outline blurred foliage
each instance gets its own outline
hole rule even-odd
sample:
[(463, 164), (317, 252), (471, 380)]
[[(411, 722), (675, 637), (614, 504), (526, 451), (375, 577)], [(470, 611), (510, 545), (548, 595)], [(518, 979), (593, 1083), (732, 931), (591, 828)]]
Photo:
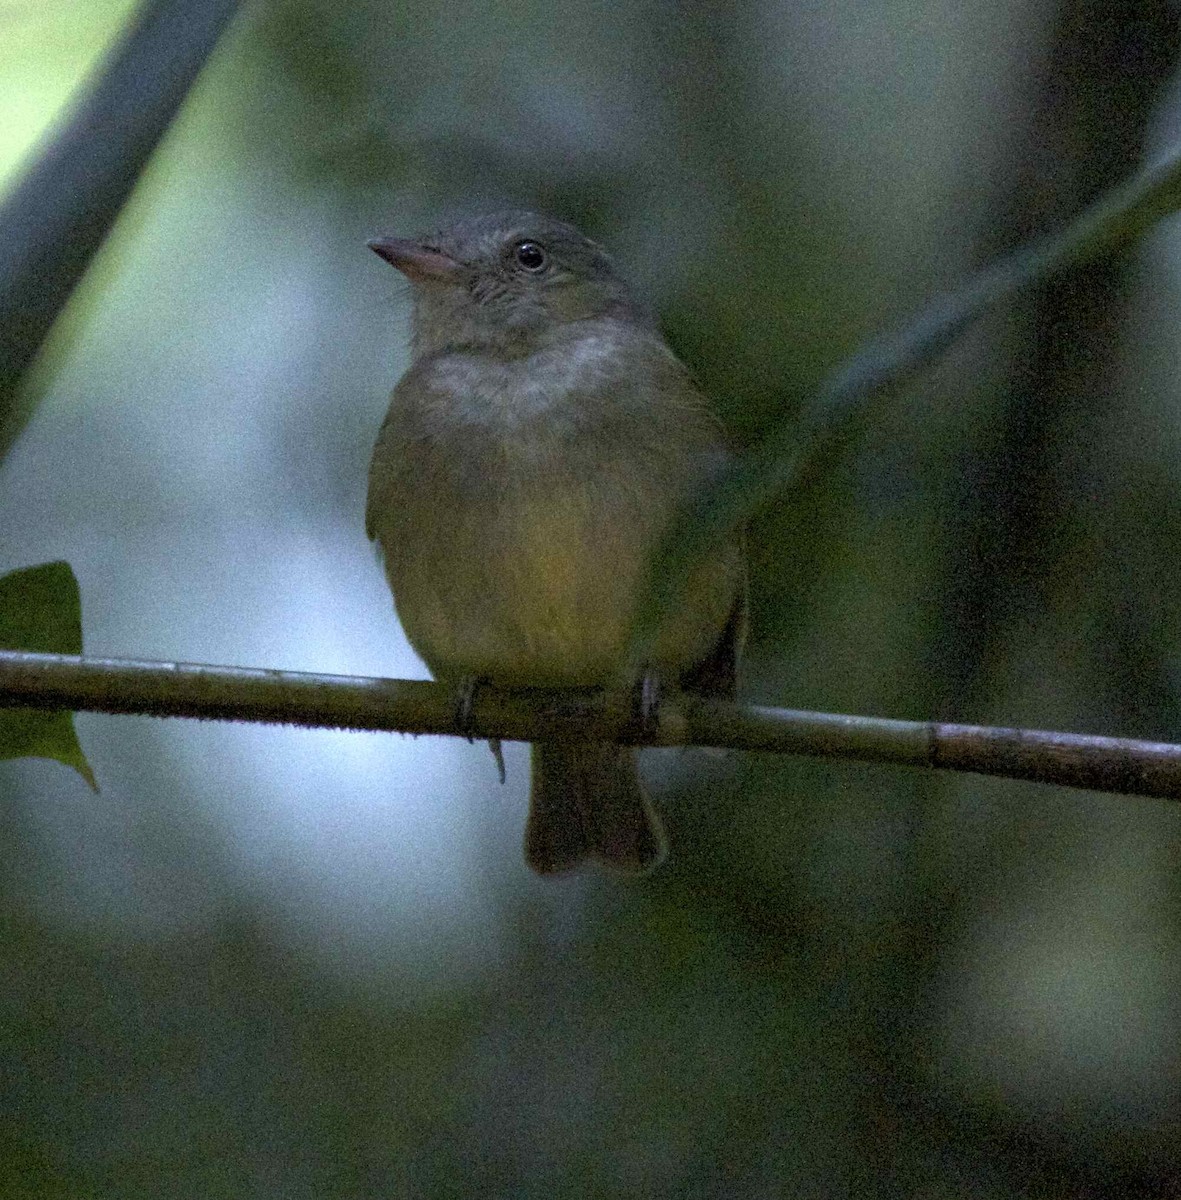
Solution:
[[(1061, 286), (1063, 274), (1078, 276), (1083, 267), (1107, 266), (1114, 251), (1142, 236), (1154, 223), (1181, 207), (1181, 153), (1175, 152), (1165, 161), (1123, 183), (1057, 233), (1020, 249), (975, 275), (959, 289), (938, 297), (897, 331), (865, 342), (798, 414), (786, 416), (745, 453), (736, 455), (726, 471), (689, 498), (655, 554), (647, 598), (637, 615), (632, 648), (634, 671), (641, 671), (650, 654), (664, 612), (677, 601), (690, 574), (710, 549), (744, 527), (774, 500), (784, 504), (812, 478), (820, 482), (846, 448), (852, 430), (872, 418), (872, 405), (941, 356), (967, 328), (995, 309), (1013, 303), (1034, 289)], [(987, 642), (987, 620), (979, 613), (972, 626), (979, 639)], [(1072, 279), (1066, 293), (1073, 298), (1079, 291)]]
[[(47, 653), (78, 654), (82, 652), (81, 602), (77, 582), (67, 562), (56, 562), (14, 571), (0, 577), (0, 648), (26, 650)], [(0, 759), (32, 756), (53, 759), (77, 770), (93, 789), (98, 787), (78, 741), (71, 713), (18, 708), (0, 709)]]
[[(1181, 1177), (1175, 1110), (1181, 1024), (1181, 823), (1169, 807), (988, 781), (792, 760), (651, 756), (674, 845), (668, 868), (638, 888), (598, 877), (547, 885), (524, 876), (517, 804), (490, 804), (484, 756), (431, 762), (424, 742), (367, 741), (94, 719), (84, 727), (105, 795), (88, 802), (30, 766), (4, 764), (1, 1178), (5, 1194), (265, 1196), (1167, 1196)], [(87, 590), (87, 641), (116, 653), (339, 670), (395, 637), (360, 527), (365, 462), (396, 365), (401, 299), (368, 260), (363, 239), (506, 201), (545, 207), (580, 223), (629, 264), (742, 445), (791, 415), (858, 343), (1030, 236), (1058, 229), (1093, 196), (1130, 174), (1175, 117), (1176, 16), (1164, 0), (865, 4), (459, 4), (255, 0), (214, 58), (56, 333), (39, 412), (0, 470), (4, 567), (67, 553)], [(1181, 676), (1175, 232), (1012, 306), (973, 333), (927, 376), (892, 394), (803, 494), (771, 507), (751, 532), (756, 617), (744, 688), (752, 699), (911, 717), (935, 715), (1176, 739)], [(31, 4), (3, 16), (42, 30), (47, 77), (77, 57)], [(24, 70), (0, 74), (0, 102), (21, 90)], [(93, 0), (72, 0), (96, 31)]]
[(0, 208), (0, 455), (12, 444), (30, 410), (33, 398), (21, 394), (20, 386), (53, 325), (122, 208), (154, 148), (167, 129), (222, 28), (237, 7), (237, 0), (207, 0), (196, 6), (174, 0), (147, 0), (124, 39), (96, 76), (92, 89), (72, 106), (71, 111)]

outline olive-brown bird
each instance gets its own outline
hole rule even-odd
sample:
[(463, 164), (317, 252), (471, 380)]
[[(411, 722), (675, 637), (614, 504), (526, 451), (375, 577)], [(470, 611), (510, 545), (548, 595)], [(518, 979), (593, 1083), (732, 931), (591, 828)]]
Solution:
[[(479, 680), (509, 688), (621, 686), (630, 627), (649, 561), (679, 504), (727, 461), (721, 429), (700, 393), (604, 250), (568, 224), (530, 212), (510, 211), (458, 223), (427, 237), (374, 239), (369, 246), (413, 282), (412, 363), (396, 387), (372, 457), (366, 527), (379, 546), (404, 632), (438, 680), (469, 687)], [(666, 851), (662, 827), (638, 779), (635, 750), (608, 744), (540, 743), (532, 747), (531, 803), (525, 838), (526, 862), (540, 874), (569, 870), (588, 857), (624, 871), (643, 872), (657, 865)], [(656, 678), (690, 690), (731, 696), (744, 625), (745, 567), (741, 544), (731, 541), (698, 568), (679, 606), (664, 616), (650, 665)]]

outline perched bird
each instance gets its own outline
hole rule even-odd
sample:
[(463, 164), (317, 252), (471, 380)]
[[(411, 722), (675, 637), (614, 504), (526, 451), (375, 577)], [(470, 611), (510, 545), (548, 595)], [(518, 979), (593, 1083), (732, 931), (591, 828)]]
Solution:
[[(602, 248), (568, 224), (532, 212), (510, 211), (461, 222), (421, 238), (382, 237), (368, 245), (412, 281), (412, 363), (396, 387), (371, 460), (367, 509), (367, 532), (378, 543), (405, 635), (439, 680), (470, 687), (481, 681), (507, 688), (621, 686), (629, 629), (650, 558), (687, 493), (724, 466), (727, 456), (720, 427), (692, 380)], [(662, 826), (638, 780), (635, 750), (608, 744), (538, 743), (532, 747), (531, 802), (525, 837), (525, 860), (539, 874), (568, 871), (587, 857), (634, 874), (654, 868), (666, 853)], [(741, 544), (731, 541), (698, 568), (679, 606), (665, 615), (650, 666), (656, 678), (687, 689), (730, 696), (745, 623), (745, 565)]]

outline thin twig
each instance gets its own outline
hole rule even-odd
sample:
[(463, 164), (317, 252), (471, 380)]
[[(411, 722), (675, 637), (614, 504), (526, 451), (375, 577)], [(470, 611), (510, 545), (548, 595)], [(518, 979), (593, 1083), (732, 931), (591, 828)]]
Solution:
[[(706, 700), (674, 692), (662, 705), (655, 723), (641, 723), (630, 693), (597, 691), (499, 691), (490, 688), (478, 690), (464, 735), (527, 741), (605, 741), (654, 746), (692, 745), (837, 758), (962, 771), (1119, 793), (1181, 799), (1181, 746), (1099, 736), (798, 711)], [(454, 691), (444, 685), (427, 682), (204, 665), (0, 651), (0, 706), (50, 708), (456, 736)]]

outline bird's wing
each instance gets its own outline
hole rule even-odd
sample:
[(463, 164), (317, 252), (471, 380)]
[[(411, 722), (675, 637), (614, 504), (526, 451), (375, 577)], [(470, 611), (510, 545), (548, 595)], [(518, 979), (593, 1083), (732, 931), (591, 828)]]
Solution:
[(748, 625), (748, 578), (745, 568), (742, 573), (728, 620), (713, 650), (699, 663), (681, 678), (681, 685), (684, 690), (720, 699), (732, 700), (736, 698), (737, 667), (746, 637)]

